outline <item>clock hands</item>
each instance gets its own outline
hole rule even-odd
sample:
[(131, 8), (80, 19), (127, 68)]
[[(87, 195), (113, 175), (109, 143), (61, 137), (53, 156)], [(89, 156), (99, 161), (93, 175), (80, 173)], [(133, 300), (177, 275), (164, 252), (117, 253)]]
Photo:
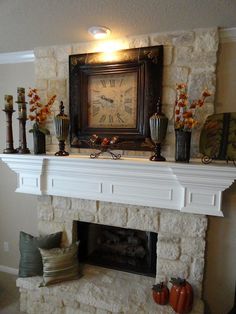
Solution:
[(102, 95), (101, 97), (100, 95), (100, 98), (111, 103), (115, 102), (114, 101), (113, 99), (109, 98), (105, 97), (107, 96)]

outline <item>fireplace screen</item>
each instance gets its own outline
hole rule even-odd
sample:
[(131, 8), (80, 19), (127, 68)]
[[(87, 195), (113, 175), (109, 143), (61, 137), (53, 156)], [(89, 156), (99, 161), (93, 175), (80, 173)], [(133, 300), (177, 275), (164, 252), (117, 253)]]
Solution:
[(78, 222), (78, 240), (80, 241), (79, 250), (79, 261), (83, 263), (91, 264), (140, 274), (150, 276), (155, 276), (156, 272), (156, 251), (157, 233), (115, 227), (89, 223), (82, 222)]

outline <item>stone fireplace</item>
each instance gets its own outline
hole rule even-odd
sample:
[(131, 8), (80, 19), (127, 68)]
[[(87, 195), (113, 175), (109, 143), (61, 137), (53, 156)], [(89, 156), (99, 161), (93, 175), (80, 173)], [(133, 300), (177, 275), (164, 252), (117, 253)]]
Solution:
[[(84, 272), (84, 276), (76, 282), (64, 283), (48, 288), (37, 288), (38, 278), (18, 279), (17, 283), (21, 291), (22, 309), (30, 312), (28, 308), (42, 308), (42, 312), (48, 307), (47, 302), (51, 304), (51, 311), (55, 311), (61, 308), (61, 313), (68, 308), (78, 309), (78, 313), (84, 313), (83, 309), (87, 307), (87, 313), (96, 313), (102, 310), (106, 313), (172, 313), (171, 309), (155, 305), (151, 298), (151, 287), (156, 282), (167, 281), (172, 277), (179, 276), (187, 279), (194, 286), (195, 302), (194, 313), (203, 313), (203, 304), (201, 300), (205, 247), (205, 235), (207, 227), (207, 218), (203, 215), (181, 213), (165, 209), (141, 206), (119, 204), (115, 203), (51, 196), (40, 196), (38, 200), (39, 233), (51, 233), (60, 230), (65, 230), (64, 244), (66, 245), (76, 234), (76, 221), (94, 222), (98, 224), (156, 232), (158, 234), (157, 251), (156, 278), (147, 277), (88, 265)], [(83, 286), (84, 292), (80, 294)], [(47, 290), (48, 295), (42, 290)], [(71, 291), (75, 294), (72, 298)]]
[[(231, 185), (235, 177), (235, 168), (216, 165), (202, 165), (198, 163), (180, 164), (169, 162), (162, 164), (148, 162), (149, 152), (122, 151), (123, 159), (119, 161), (105, 159), (93, 160), (81, 155), (89, 152), (84, 149), (71, 149), (72, 156), (59, 158), (49, 156), (12, 156), (1, 155), (2, 160), (18, 174), (18, 192), (38, 195), (38, 230), (41, 235), (63, 230), (63, 246), (68, 245), (77, 239), (78, 221), (156, 233), (158, 239), (156, 245), (156, 269), (155, 278), (96, 266), (85, 265), (83, 269), (83, 277), (76, 281), (68, 282), (48, 287), (38, 288), (41, 278), (21, 278), (16, 281), (21, 293), (21, 309), (31, 314), (46, 313), (70, 314), (75, 313), (107, 313), (156, 313), (163, 314), (174, 313), (169, 306), (158, 306), (152, 301), (151, 288), (155, 282), (164, 281), (169, 282), (170, 278), (179, 276), (187, 279), (192, 284), (194, 291), (194, 303), (193, 314), (203, 314), (202, 288), (205, 258), (205, 237), (207, 229), (207, 215), (223, 216), (221, 208), (222, 192)], [(199, 29), (194, 31), (143, 35), (120, 40), (123, 49), (159, 45), (164, 45), (163, 110), (169, 119), (168, 133), (163, 148), (163, 154), (169, 161), (174, 159), (173, 105), (175, 100), (175, 84), (179, 82), (188, 82), (191, 98), (198, 98), (205, 85), (213, 93), (199, 118), (202, 123), (208, 115), (214, 112), (215, 75), (218, 44), (218, 29)], [(58, 101), (63, 100), (68, 113), (68, 55), (73, 54), (98, 51), (94, 43), (83, 43), (64, 46), (39, 48), (35, 49), (35, 63), (36, 85), (43, 100), (56, 93)], [(48, 124), (52, 135), (47, 139), (48, 143), (47, 151), (56, 152), (58, 142), (55, 136), (52, 120)], [(192, 135), (192, 157), (198, 157), (198, 143), (201, 124)], [(56, 115), (58, 107), (56, 102), (54, 110)]]

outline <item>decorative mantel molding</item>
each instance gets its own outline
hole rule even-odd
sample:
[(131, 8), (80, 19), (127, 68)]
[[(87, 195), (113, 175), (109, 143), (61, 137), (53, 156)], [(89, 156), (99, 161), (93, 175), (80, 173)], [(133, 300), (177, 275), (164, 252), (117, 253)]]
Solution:
[(130, 204), (156, 207), (179, 210), (185, 212), (210, 215), (223, 216), (221, 205), (222, 197), (222, 192), (226, 189), (233, 183), (236, 176), (236, 168), (231, 165), (204, 165), (200, 163), (193, 163), (187, 164), (170, 162), (154, 163), (146, 159), (136, 158), (125, 158), (121, 160), (101, 159), (92, 160), (88, 156), (74, 155), (67, 157), (58, 157), (47, 155), (36, 156), (30, 155), (16, 155), (0, 154), (0, 158), (7, 164), (10, 169), (17, 173), (18, 180), (16, 192), (40, 195), (53, 195)]

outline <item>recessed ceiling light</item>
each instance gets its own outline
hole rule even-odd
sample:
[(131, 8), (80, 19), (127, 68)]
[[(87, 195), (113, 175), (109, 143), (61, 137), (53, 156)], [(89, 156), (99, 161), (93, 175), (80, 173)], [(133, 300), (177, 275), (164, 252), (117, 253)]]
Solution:
[(110, 35), (111, 31), (109, 28), (102, 26), (93, 26), (88, 29), (88, 32), (96, 39), (102, 39), (108, 37)]

